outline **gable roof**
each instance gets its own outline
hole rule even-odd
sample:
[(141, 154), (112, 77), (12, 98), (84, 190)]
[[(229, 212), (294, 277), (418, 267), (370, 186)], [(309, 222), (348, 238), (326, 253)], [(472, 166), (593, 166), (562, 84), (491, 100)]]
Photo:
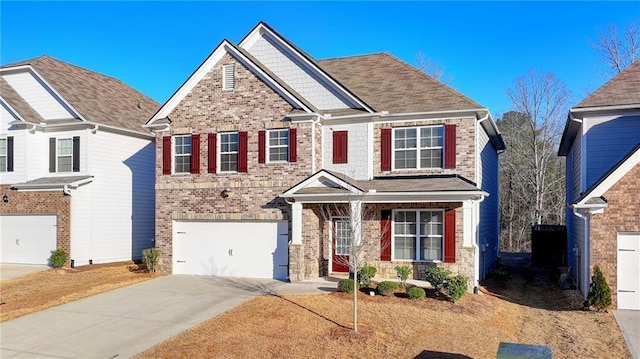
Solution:
[(595, 91), (576, 106), (575, 108), (610, 106), (631, 105), (638, 105), (640, 108), (640, 61), (636, 61)]
[(450, 87), (436, 80), (425, 73), (387, 53), (374, 54), (319, 60), (317, 64), (377, 111), (386, 111), (400, 113), (479, 109), (484, 107)]
[[(92, 122), (140, 132), (148, 132), (142, 126), (146, 121), (159, 107), (158, 103), (117, 79), (94, 72), (45, 55), (39, 57), (0, 66), (2, 70), (23, 66), (31, 66), (86, 120)], [(2, 83), (2, 98), (11, 97), (10, 105), (25, 117), (34, 118), (25, 107), (31, 107), (19, 96), (5, 95), (5, 88), (8, 84)]]
[(28, 119), (34, 122), (38, 122), (39, 123), (44, 121), (42, 117), (27, 103), (20, 96), (9, 84), (9, 83), (0, 76), (0, 93), (2, 100), (6, 102), (22, 119)]

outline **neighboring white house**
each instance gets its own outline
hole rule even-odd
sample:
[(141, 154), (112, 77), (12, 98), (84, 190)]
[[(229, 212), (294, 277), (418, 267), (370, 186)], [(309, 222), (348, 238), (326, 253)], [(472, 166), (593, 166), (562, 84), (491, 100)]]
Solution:
[(640, 221), (637, 216), (640, 209), (640, 121), (640, 61), (637, 61), (570, 110), (558, 154), (566, 157), (566, 194), (567, 210), (566, 217), (568, 240), (568, 263), (578, 281), (579, 288), (586, 297), (594, 265), (600, 266), (612, 290), (614, 305), (619, 309), (631, 309), (640, 310)]
[(155, 155), (154, 136), (140, 126), (160, 107), (157, 103), (118, 80), (45, 56), (2, 66), (0, 70), (0, 224), (1, 243), (0, 263), (46, 264), (52, 250), (62, 249), (68, 252), (70, 261), (75, 265), (121, 261), (141, 258), (141, 249), (154, 246), (154, 187)]

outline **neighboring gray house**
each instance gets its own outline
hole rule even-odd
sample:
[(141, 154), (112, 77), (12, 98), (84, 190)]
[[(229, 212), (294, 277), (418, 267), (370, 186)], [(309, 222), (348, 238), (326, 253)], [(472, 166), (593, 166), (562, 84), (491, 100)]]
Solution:
[(566, 219), (568, 235), (568, 263), (577, 279), (580, 289), (586, 297), (594, 264), (600, 266), (611, 287), (615, 306), (620, 309), (631, 309), (640, 310), (640, 221), (637, 216), (640, 211), (640, 114), (640, 61), (637, 61), (570, 110), (558, 153), (566, 158), (566, 193), (567, 210)]
[(299, 280), (348, 271), (337, 258), (344, 256), (349, 240), (349, 223), (342, 218), (322, 216), (322, 206), (329, 204), (346, 205), (350, 199), (363, 197), (372, 216), (363, 223), (362, 239), (376, 256), (371, 263), (377, 267), (380, 278), (395, 278), (395, 265), (411, 264), (415, 278), (423, 277), (426, 266), (441, 265), (468, 277), (473, 286), (488, 273), (498, 255), (498, 155), (505, 145), (487, 108), (387, 53), (316, 60), (261, 21), (238, 45), (224, 39), (145, 126), (156, 132), (156, 244), (162, 253), (162, 266), (166, 272), (206, 275), (248, 276)]
[(154, 187), (155, 137), (141, 126), (159, 107), (157, 103), (118, 80), (47, 56), (40, 57), (0, 67), (0, 198), (0, 234), (1, 240), (0, 263), (46, 264), (52, 250), (61, 249), (66, 251), (75, 265), (121, 261), (140, 258), (142, 248), (154, 247)]

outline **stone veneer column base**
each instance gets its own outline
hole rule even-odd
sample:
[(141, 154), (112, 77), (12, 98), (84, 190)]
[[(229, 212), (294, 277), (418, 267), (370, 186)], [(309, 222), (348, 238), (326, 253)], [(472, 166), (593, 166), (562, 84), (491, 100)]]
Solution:
[(289, 244), (289, 278), (290, 282), (296, 282), (300, 281), (304, 279), (304, 269), (305, 265), (304, 260), (304, 244)]

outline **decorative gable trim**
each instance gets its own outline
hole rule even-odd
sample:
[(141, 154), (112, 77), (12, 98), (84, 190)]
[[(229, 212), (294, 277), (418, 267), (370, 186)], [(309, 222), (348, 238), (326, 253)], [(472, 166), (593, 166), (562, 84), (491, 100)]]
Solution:
[(167, 101), (152, 117), (145, 126), (150, 126), (155, 120), (167, 118), (170, 114), (178, 105), (222, 58), (226, 54), (231, 55), (263, 81), (272, 89), (281, 96), (294, 107), (302, 109), (309, 113), (314, 112), (305, 105), (291, 93), (281, 86), (270, 76), (243, 54), (232, 44), (228, 40), (223, 40), (216, 48)]
[(345, 189), (345, 190), (354, 194), (362, 194), (363, 190), (345, 181), (325, 170), (321, 170), (285, 191), (279, 196), (284, 198), (293, 197), (295, 196), (296, 192), (304, 188), (311, 187), (317, 187), (321, 186)]
[(368, 105), (345, 87), (330, 75), (318, 66), (312, 58), (294, 45), (289, 41), (274, 30), (264, 22), (260, 22), (254, 28), (238, 45), (241, 48), (247, 48), (254, 44), (264, 33), (275, 41), (293, 57), (297, 59), (307, 69), (315, 73), (325, 80), (326, 84), (346, 98), (354, 108), (362, 108), (371, 113), (376, 111)]

